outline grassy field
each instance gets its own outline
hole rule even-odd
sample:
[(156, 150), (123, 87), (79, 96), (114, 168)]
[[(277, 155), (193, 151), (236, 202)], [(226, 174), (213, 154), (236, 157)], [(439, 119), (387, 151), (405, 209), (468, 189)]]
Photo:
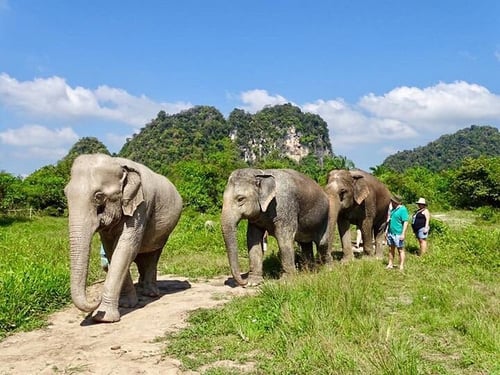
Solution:
[[(434, 220), (428, 256), (416, 257), (417, 243), (411, 234), (408, 238), (409, 257), (405, 272), (386, 270), (384, 261), (359, 259), (347, 265), (336, 265), (333, 269), (301, 274), (285, 281), (268, 280), (257, 296), (238, 299), (217, 310), (202, 310), (192, 315), (189, 328), (165, 338), (167, 345), (166, 354), (180, 357), (187, 369), (209, 368), (205, 374), (236, 374), (244, 367), (257, 374), (500, 374), (500, 314), (499, 305), (500, 230), (497, 225), (479, 222), (469, 213), (450, 213), (440, 215), (441, 220)], [(274, 264), (272, 250), (267, 261)], [(222, 362), (226, 367), (216, 366)]]
[[(418, 245), (412, 235), (408, 239), (409, 254), (405, 272), (384, 269), (383, 261), (358, 259), (350, 264), (298, 275), (283, 281), (273, 279), (276, 269), (276, 244), (272, 238), (265, 266), (269, 278), (256, 296), (237, 299), (217, 310), (201, 310), (192, 315), (188, 329), (164, 338), (168, 355), (180, 358), (187, 369), (198, 369), (202, 366), (209, 366), (208, 374), (232, 374), (241, 372), (238, 368), (226, 369), (209, 365), (227, 360), (236, 365), (245, 364), (255, 374), (500, 374), (500, 318), (499, 305), (500, 230), (497, 225), (479, 221), (468, 213), (443, 213), (439, 221), (434, 221), (428, 255), (419, 259), (415, 254)], [(32, 329), (43, 325), (47, 314), (69, 303), (69, 270), (67, 220), (63, 218), (37, 218), (27, 221), (0, 218), (0, 338), (15, 331)], [(161, 258), (160, 272), (198, 278), (208, 278), (229, 272), (217, 216), (184, 213)], [(89, 283), (104, 277), (98, 258), (99, 240), (94, 238)], [(205, 220), (215, 220), (214, 231), (205, 229)], [(244, 244), (244, 228), (239, 228), (240, 244)], [(243, 260), (242, 269), (248, 268)]]

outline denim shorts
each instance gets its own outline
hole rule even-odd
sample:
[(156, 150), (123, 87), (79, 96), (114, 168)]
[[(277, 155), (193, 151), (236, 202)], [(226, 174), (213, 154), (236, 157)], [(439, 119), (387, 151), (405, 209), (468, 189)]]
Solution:
[(387, 238), (387, 244), (390, 246), (394, 246), (398, 248), (403, 248), (404, 246), (404, 240), (401, 240), (399, 235), (388, 233)]
[(426, 229), (423, 227), (424, 228), (420, 228), (415, 234), (418, 239), (426, 239), (428, 236), (428, 232), (424, 230)]

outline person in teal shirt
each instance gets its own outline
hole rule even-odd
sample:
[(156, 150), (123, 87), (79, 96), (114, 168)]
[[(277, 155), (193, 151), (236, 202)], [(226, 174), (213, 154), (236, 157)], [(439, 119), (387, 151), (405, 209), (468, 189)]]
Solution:
[(386, 269), (392, 269), (394, 265), (395, 250), (397, 247), (400, 261), (399, 268), (402, 272), (404, 268), (405, 257), (404, 244), (405, 236), (408, 225), (409, 217), (409, 213), (406, 207), (402, 203), (402, 198), (394, 194), (391, 198), (391, 207), (389, 214), (389, 222), (387, 228), (387, 243), (389, 246), (389, 260)]

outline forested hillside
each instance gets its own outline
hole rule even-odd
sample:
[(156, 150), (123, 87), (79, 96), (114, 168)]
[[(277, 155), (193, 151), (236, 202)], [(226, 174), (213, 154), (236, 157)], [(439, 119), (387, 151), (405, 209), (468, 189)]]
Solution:
[(134, 134), (132, 138), (128, 140), (120, 151), (119, 156), (125, 157), (144, 164), (157, 171), (161, 171), (164, 166), (186, 159), (202, 160), (204, 155), (208, 152), (223, 148), (223, 141), (229, 137), (229, 127), (223, 116), (216, 108), (208, 106), (198, 106), (174, 115), (167, 115), (164, 111), (160, 111), (155, 119), (146, 125), (138, 134)]
[(247, 113), (240, 109), (233, 110), (228, 119), (232, 139), (236, 142), (242, 158), (247, 162), (252, 163), (264, 159), (272, 153), (280, 157), (288, 157), (297, 162), (304, 157), (312, 154), (321, 159), (326, 156), (332, 156), (332, 151), (327, 124), (319, 115), (302, 112), (299, 108), (289, 104), (285, 104), (265, 108), (254, 115)]
[(427, 145), (413, 149), (399, 152), (386, 158), (381, 165), (395, 171), (402, 172), (411, 167), (423, 167), (435, 172), (460, 166), (463, 160), (467, 158), (477, 158), (481, 156), (500, 156), (500, 134), (497, 128), (489, 126), (482, 126), (472, 125), (471, 127), (463, 129), (451, 135), (444, 135)]
[(242, 160), (252, 165), (271, 156), (278, 158), (287, 157), (297, 162), (310, 154), (321, 158), (332, 155), (327, 125), (319, 116), (301, 112), (299, 108), (288, 104), (265, 108), (254, 115), (239, 109), (233, 110), (227, 121), (216, 108), (207, 106), (198, 106), (174, 115), (168, 115), (163, 111), (137, 134), (127, 141), (118, 154), (142, 163), (158, 171), (168, 165), (184, 160), (204, 160), (207, 154), (220, 151), (237, 152)]

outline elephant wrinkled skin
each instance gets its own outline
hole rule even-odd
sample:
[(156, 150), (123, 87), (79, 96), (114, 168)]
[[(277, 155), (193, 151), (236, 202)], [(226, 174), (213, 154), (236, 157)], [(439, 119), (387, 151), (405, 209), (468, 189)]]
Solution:
[[(237, 283), (242, 286), (249, 285), (257, 285), (263, 281), (263, 255), (262, 240), (266, 231), (277, 239), (283, 271), (287, 274), (295, 272), (294, 240), (299, 243), (305, 255), (311, 263), (313, 256), (313, 243), (315, 243), (322, 263), (332, 262), (328, 240), (328, 197), (322, 188), (313, 180), (297, 171), (286, 169), (269, 169), (265, 170), (246, 168), (233, 171), (229, 177), (224, 194), (221, 218), (222, 230), (232, 274)], [(236, 233), (238, 224), (242, 219), (248, 220), (247, 237), (247, 246), (249, 253), (250, 267), (248, 279), (243, 279), (240, 273)]]
[(331, 170), (328, 175), (328, 181), (325, 189), (330, 201), (330, 242), (333, 242), (335, 228), (337, 224), (342, 244), (343, 256), (343, 261), (347, 261), (353, 258), (353, 254), (350, 231), (350, 225), (354, 224), (360, 229), (364, 246), (364, 252), (368, 255), (373, 255), (373, 242), (375, 237), (375, 254), (377, 258), (382, 258), (382, 242), (384, 234), (391, 194), (385, 185), (372, 175), (362, 170)]
[[(112, 322), (120, 320), (118, 306), (131, 307), (137, 304), (138, 300), (129, 269), (133, 260), (137, 264), (139, 275), (139, 289), (144, 295), (157, 296), (159, 292), (156, 282), (158, 261), (163, 248), (170, 234), (179, 220), (182, 208), (182, 199), (173, 184), (165, 177), (155, 173), (143, 165), (123, 158), (112, 157), (102, 154), (89, 154), (77, 157), (72, 165), (71, 178), (64, 190), (68, 200), (71, 273), (71, 291), (72, 299), (76, 307), (85, 312), (93, 312), (93, 319), (97, 321)], [(96, 231), (100, 235), (106, 255), (110, 262), (108, 271), (100, 300), (94, 303), (87, 301), (86, 288), (91, 239)]]

